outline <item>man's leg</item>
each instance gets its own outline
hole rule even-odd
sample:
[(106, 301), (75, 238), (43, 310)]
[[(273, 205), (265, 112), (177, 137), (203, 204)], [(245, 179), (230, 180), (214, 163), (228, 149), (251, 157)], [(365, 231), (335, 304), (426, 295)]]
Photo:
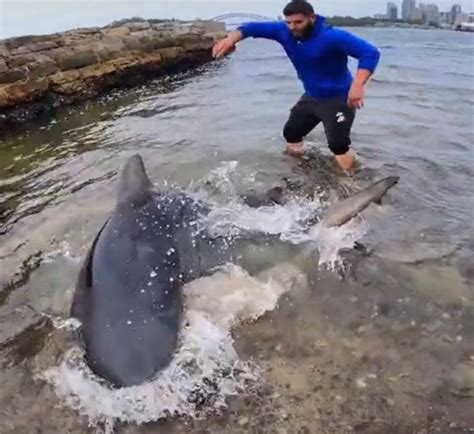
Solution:
[(291, 156), (298, 157), (303, 154), (303, 139), (320, 121), (313, 112), (312, 101), (308, 98), (302, 97), (291, 110), (289, 118), (284, 127), (283, 134), (287, 142), (287, 153)]
[(328, 144), (329, 147), (335, 156), (336, 161), (341, 169), (348, 172), (354, 168), (355, 164), (355, 158), (349, 149), (351, 144), (351, 137), (350, 139), (351, 130), (355, 117), (355, 109), (348, 107), (346, 102), (341, 98), (334, 98), (321, 103), (320, 110), (320, 115), (323, 121)]

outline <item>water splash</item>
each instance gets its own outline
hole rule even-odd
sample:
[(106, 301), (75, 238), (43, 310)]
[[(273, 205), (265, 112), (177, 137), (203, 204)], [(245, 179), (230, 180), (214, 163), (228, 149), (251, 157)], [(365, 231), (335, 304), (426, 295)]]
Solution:
[[(210, 204), (210, 211), (199, 222), (199, 227), (214, 236), (219, 236), (232, 239), (243, 235), (254, 234), (266, 234), (279, 236), (282, 241), (290, 242), (297, 245), (309, 243), (319, 254), (319, 261), (318, 266), (334, 270), (340, 265), (339, 251), (348, 248), (353, 248), (356, 242), (366, 234), (368, 227), (365, 221), (356, 218), (341, 227), (331, 228), (326, 228), (317, 223), (318, 217), (325, 206), (320, 197), (310, 199), (294, 195), (283, 205), (274, 205), (255, 208), (246, 205), (238, 195), (236, 185), (238, 176), (237, 169), (237, 162), (232, 161), (223, 163), (213, 171), (202, 187), (193, 192), (195, 198)], [(247, 174), (245, 179), (254, 178), (254, 174)], [(209, 185), (215, 186), (210, 190)]]
[[(291, 288), (287, 279), (281, 284), (270, 277), (261, 280), (251, 277), (239, 267), (230, 265), (220, 268), (211, 276), (197, 280), (185, 286), (186, 308), (178, 352), (169, 366), (158, 375), (156, 379), (144, 385), (118, 389), (112, 389), (92, 373), (85, 363), (82, 350), (76, 347), (69, 351), (60, 365), (47, 370), (40, 376), (52, 385), (63, 403), (86, 416), (93, 427), (106, 421), (117, 420), (141, 424), (173, 415), (183, 415), (194, 418), (201, 418), (210, 412), (218, 412), (226, 408), (227, 399), (231, 396), (248, 392), (250, 385), (258, 381), (258, 370), (252, 364), (240, 360), (233, 346), (232, 328), (244, 321), (254, 321), (266, 312), (275, 308), (281, 295)], [(294, 274), (295, 280), (299, 275), (297, 270)]]
[(210, 172), (206, 179), (198, 183), (197, 189), (195, 192), (196, 195), (207, 199), (211, 197), (215, 200), (224, 199), (228, 197), (237, 197), (234, 175), (238, 166), (238, 161), (224, 161), (215, 169)]
[(249, 232), (253, 232), (277, 235), (288, 238), (297, 234), (302, 233), (306, 230), (306, 222), (313, 217), (320, 207), (319, 200), (311, 201), (295, 198), (284, 205), (279, 205), (265, 206), (258, 208), (252, 208), (236, 200), (230, 200), (225, 205), (213, 207), (207, 216), (202, 218), (201, 223), (213, 236), (236, 236), (242, 233)]
[(343, 267), (342, 259), (339, 254), (341, 250), (354, 248), (355, 244), (359, 240), (366, 234), (368, 227), (365, 221), (353, 220), (341, 227), (327, 228), (318, 224), (313, 226), (299, 238), (293, 241), (297, 243), (308, 243), (316, 249), (319, 253), (319, 260), (318, 267), (325, 268), (334, 271), (339, 267)]

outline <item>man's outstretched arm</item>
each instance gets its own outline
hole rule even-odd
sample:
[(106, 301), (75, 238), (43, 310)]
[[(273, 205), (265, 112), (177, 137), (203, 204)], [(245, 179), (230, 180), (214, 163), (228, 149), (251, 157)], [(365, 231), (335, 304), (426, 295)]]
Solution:
[(258, 38), (262, 38), (279, 41), (282, 30), (286, 24), (278, 22), (258, 22), (254, 23), (248, 23), (241, 26), (235, 31), (229, 33), (226, 38), (216, 43), (213, 49), (213, 57), (217, 59), (235, 50), (235, 45), (242, 40), (249, 37)]

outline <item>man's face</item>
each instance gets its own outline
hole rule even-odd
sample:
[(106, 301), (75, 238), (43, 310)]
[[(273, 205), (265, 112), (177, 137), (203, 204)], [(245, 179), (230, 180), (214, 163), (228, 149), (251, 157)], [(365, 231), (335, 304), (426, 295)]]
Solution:
[(293, 15), (290, 15), (286, 17), (287, 24), (289, 28), (293, 34), (296, 38), (302, 38), (307, 37), (314, 25), (315, 21), (315, 15), (309, 16), (309, 17), (302, 14), (297, 14)]

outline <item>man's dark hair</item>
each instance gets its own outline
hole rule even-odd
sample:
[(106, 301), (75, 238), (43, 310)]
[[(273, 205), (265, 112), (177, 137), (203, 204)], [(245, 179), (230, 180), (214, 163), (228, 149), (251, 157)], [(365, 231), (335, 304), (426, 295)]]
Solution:
[(288, 16), (298, 14), (302, 14), (308, 17), (314, 14), (314, 10), (311, 4), (304, 0), (293, 0), (286, 5), (283, 11), (284, 16)]

